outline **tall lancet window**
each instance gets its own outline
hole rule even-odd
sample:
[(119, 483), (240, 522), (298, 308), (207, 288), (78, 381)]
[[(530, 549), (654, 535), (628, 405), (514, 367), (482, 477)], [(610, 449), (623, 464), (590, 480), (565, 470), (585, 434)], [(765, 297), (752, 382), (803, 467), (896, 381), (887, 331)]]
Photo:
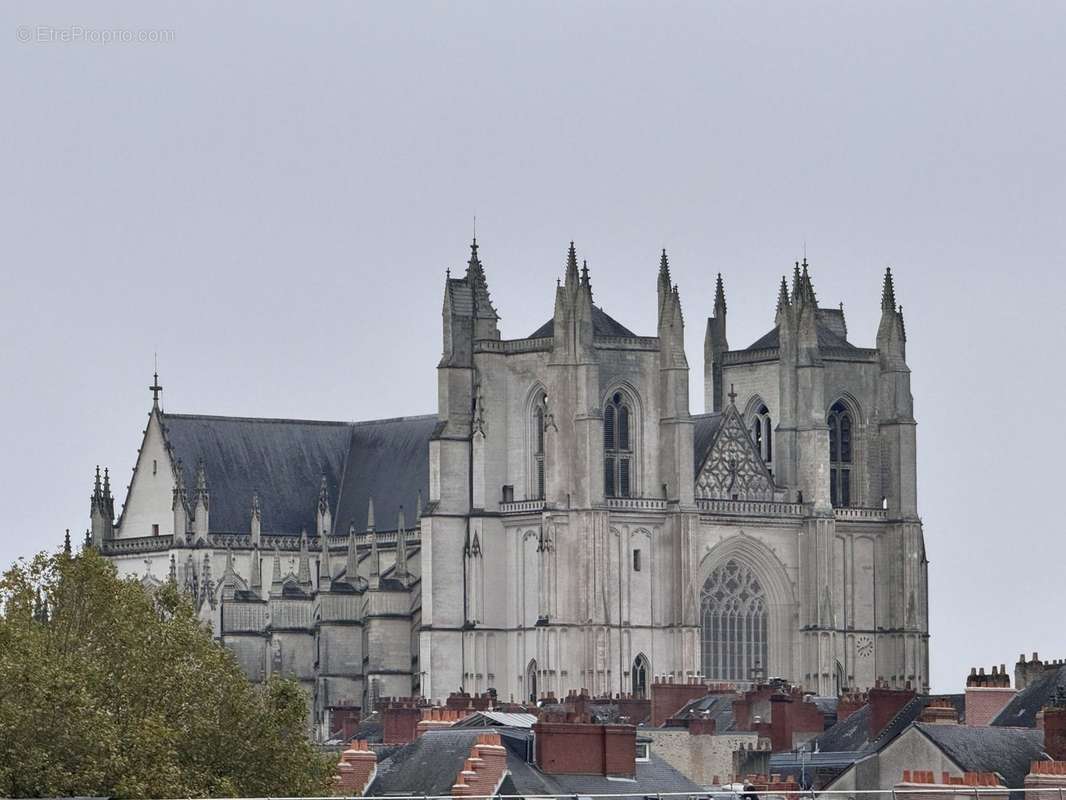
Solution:
[(534, 401), (533, 409), (531, 438), (532, 444), (532, 456), (531, 467), (532, 471), (531, 490), (532, 499), (545, 499), (545, 435), (546, 413), (546, 395), (541, 391)]
[(631, 493), (631, 472), (633, 455), (630, 426), (631, 410), (622, 393), (616, 392), (608, 402), (604, 411), (604, 478), (605, 496), (610, 497), (629, 497)]
[(765, 590), (750, 568), (738, 561), (731, 559), (716, 568), (705, 582), (701, 595), (702, 667), (704, 675), (715, 680), (747, 681), (760, 674), (767, 675), (768, 645), (768, 607)]
[(753, 442), (763, 461), (772, 472), (772, 459), (773, 455), (772, 440), (772, 424), (769, 410), (765, 404), (760, 403), (753, 412), (750, 425), (750, 431)]
[(830, 457), (830, 496), (833, 507), (847, 507), (851, 505), (851, 471), (853, 457), (852, 436), (853, 422), (851, 413), (846, 405), (841, 401), (837, 401), (831, 408), (828, 417)]

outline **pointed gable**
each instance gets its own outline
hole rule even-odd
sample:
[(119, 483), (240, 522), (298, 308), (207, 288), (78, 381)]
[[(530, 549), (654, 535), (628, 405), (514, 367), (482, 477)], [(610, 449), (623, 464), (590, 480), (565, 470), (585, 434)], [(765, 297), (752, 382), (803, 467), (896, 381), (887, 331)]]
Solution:
[(739, 413), (734, 405), (730, 405), (722, 414), (721, 423), (714, 435), (706, 457), (697, 470), (696, 498), (703, 499), (774, 500), (774, 484), (772, 476), (757, 451)]

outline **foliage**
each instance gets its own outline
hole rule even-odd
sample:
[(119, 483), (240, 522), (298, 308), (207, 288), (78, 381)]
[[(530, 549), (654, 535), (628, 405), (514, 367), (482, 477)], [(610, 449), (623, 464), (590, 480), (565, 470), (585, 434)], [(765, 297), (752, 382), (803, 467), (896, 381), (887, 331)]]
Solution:
[(307, 795), (328, 793), (330, 765), (309, 743), (307, 699), (295, 683), (276, 679), (264, 686), (251, 685), (227, 650), (217, 643), (173, 584), (149, 593), (136, 580), (118, 580), (113, 565), (90, 549), (78, 555), (39, 555), (30, 562), (20, 561), (0, 578), (0, 797), (69, 796), (160, 797)]

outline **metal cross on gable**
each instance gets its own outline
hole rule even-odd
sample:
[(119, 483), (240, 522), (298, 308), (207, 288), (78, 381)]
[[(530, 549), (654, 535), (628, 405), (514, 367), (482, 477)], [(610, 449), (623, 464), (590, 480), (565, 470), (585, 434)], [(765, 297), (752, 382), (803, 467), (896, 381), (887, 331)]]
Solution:
[(735, 405), (735, 401), (737, 394), (734, 389), (734, 385), (731, 383), (730, 387), (730, 391), (727, 396), (729, 397), (731, 405)]

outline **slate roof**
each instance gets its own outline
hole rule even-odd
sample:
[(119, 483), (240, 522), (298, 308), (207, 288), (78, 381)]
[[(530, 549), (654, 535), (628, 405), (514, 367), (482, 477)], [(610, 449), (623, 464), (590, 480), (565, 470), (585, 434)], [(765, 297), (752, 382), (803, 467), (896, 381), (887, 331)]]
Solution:
[[(592, 308), (593, 330), (594, 336), (627, 337), (633, 337), (638, 336), (609, 315), (595, 304)], [(553, 337), (554, 333), (554, 318), (549, 320), (528, 337), (529, 339)]]
[(449, 795), (456, 778), (478, 737), (486, 729), (448, 729), (439, 731), (428, 731), (378, 764), (376, 777), (367, 791), (367, 796), (406, 795), (428, 795), (432, 796)]
[(719, 734), (735, 730), (735, 719), (733, 711), (734, 694), (709, 694), (689, 702), (671, 717), (677, 719), (686, 719), (707, 717), (715, 721), (715, 729)]
[(1032, 728), (1036, 723), (1036, 715), (1053, 698), (1060, 687), (1066, 692), (1066, 665), (1047, 670), (1038, 678), (1016, 694), (990, 724), (994, 726), (1008, 726)]
[(673, 792), (698, 792), (700, 788), (667, 763), (652, 750), (649, 760), (636, 762), (634, 779), (610, 777), (599, 775), (547, 775), (526, 761), (529, 732), (509, 729), (501, 738), (508, 751), (508, 768), (511, 774), (500, 789), (502, 794), (535, 795), (552, 795), (653, 794)]
[[(830, 347), (852, 349), (856, 348), (828, 324), (820, 319), (817, 325), (817, 339), (820, 347)], [(746, 349), (751, 350), (777, 348), (780, 343), (778, 327), (776, 327), (755, 341)]]
[(210, 528), (213, 533), (248, 533), (252, 495), (259, 493), (264, 533), (299, 534), (304, 528), (314, 537), (320, 481), (324, 473), (331, 498), (335, 532), (346, 532), (353, 518), (359, 531), (366, 527), (367, 497), (373, 493), (378, 530), (395, 530), (399, 506), (406, 505), (408, 526), (414, 526), (414, 508), (419, 491), (428, 496), (428, 440), (437, 420), (436, 416), (411, 417), (358, 423), (172, 414), (162, 414), (165, 435), (175, 457), (182, 462), (186, 488), (192, 502), (197, 464), (203, 460), (210, 494)]
[(1043, 748), (1043, 732), (1033, 729), (918, 723), (914, 726), (927, 736), (953, 761), (965, 772), (997, 772), (1003, 777), (1005, 786), (1009, 788), (1021, 788), (1032, 761), (1046, 759)]
[(714, 438), (722, 424), (723, 415), (719, 413), (693, 414), (692, 419), (694, 423), (694, 464), (697, 475), (707, 457), (713, 444)]

